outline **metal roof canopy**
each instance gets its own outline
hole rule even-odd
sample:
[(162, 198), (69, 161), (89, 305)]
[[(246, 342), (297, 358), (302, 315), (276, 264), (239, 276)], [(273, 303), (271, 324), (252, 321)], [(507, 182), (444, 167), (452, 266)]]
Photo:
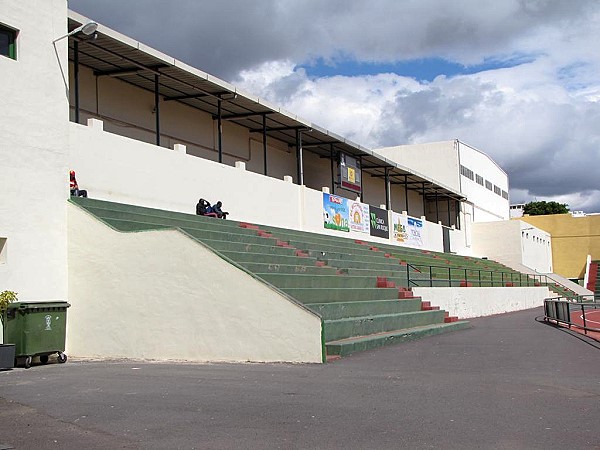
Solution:
[[(155, 50), (100, 24), (94, 37), (70, 36), (69, 41), (69, 59), (93, 70), (96, 76), (118, 77), (122, 81), (161, 96), (164, 101), (177, 101), (221, 119), (233, 122), (254, 132), (266, 132), (267, 136), (286, 143), (291, 147), (297, 147), (297, 132), (301, 130), (302, 148), (325, 158), (336, 158), (338, 152), (343, 152), (360, 160), (363, 173), (385, 179), (387, 171), (390, 184), (398, 184), (432, 198), (437, 194), (457, 200), (465, 200), (464, 196), (450, 188), (442, 185), (422, 174), (417, 173), (323, 128), (302, 119), (264, 100), (242, 92), (232, 85)], [(70, 31), (89, 21), (86, 17), (69, 10), (68, 29)], [(157, 130), (159, 125), (157, 115)]]

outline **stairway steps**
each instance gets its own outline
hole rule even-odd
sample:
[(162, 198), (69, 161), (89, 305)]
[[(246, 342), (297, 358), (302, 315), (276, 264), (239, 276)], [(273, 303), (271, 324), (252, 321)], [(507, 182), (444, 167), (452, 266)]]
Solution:
[[(341, 275), (325, 275), (303, 274), (260, 273), (256, 273), (258, 276), (281, 289), (288, 288), (368, 288), (378, 287), (376, 277), (355, 276)], [(406, 278), (398, 278), (397, 281), (401, 282), (404, 287), (408, 284)], [(386, 286), (381, 287), (388, 287), (392, 288), (397, 286)]]
[(317, 313), (325, 320), (333, 320), (354, 317), (365, 316), (370, 314), (377, 315), (419, 311), (421, 307), (421, 298), (415, 297), (411, 299), (393, 300), (375, 300), (365, 301), (343, 302), (312, 303), (305, 305), (310, 309)]
[(280, 289), (305, 304), (317, 303), (336, 302), (360, 301), (373, 300), (387, 300), (398, 299), (398, 288), (282, 288)]
[(327, 342), (353, 337), (369, 335), (403, 329), (429, 325), (444, 322), (444, 311), (414, 311), (394, 314), (359, 316), (333, 320), (325, 320), (324, 326), (325, 340)]
[(405, 342), (422, 338), (452, 331), (456, 331), (468, 328), (471, 325), (466, 321), (457, 321), (452, 323), (434, 324), (406, 329), (392, 331), (366, 336), (361, 336), (326, 342), (326, 347), (327, 355), (332, 355), (347, 356), (353, 353), (378, 348), (383, 346)]

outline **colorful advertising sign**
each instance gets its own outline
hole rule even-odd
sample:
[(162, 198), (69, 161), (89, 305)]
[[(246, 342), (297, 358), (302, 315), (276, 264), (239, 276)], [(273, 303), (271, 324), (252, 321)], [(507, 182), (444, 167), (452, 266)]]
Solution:
[(369, 206), (370, 218), (370, 235), (385, 238), (389, 238), (389, 229), (388, 214), (387, 210), (385, 210), (373, 206)]
[(422, 237), (423, 221), (418, 219), (395, 213), (392, 214), (393, 230), (393, 241), (416, 247), (423, 247), (423, 242)]
[(325, 193), (323, 193), (323, 212), (324, 228), (349, 232), (349, 203), (348, 199), (341, 197)]
[(353, 231), (369, 234), (370, 230), (369, 219), (369, 205), (356, 201), (349, 201), (349, 221), (350, 229)]

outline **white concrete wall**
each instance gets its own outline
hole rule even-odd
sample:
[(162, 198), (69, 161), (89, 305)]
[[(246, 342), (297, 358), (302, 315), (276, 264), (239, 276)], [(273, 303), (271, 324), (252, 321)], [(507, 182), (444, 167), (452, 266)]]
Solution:
[(67, 33), (67, 4), (65, 0), (3, 0), (0, 4), (0, 22), (18, 30), (16, 60), (0, 56), (0, 178), (2, 185), (0, 196), (0, 237), (6, 240), (0, 264), (0, 290), (8, 289), (18, 292), (20, 301), (67, 300), (67, 260), (66, 201), (69, 197), (68, 180), (68, 106), (66, 78), (67, 62), (67, 39), (57, 42), (54, 51), (53, 40)]
[[(242, 169), (200, 158), (102, 131), (96, 128), (71, 123), (70, 145), (71, 165), (77, 172), (80, 188), (88, 190), (89, 196), (94, 198), (176, 211), (194, 213), (199, 198), (204, 198), (213, 203), (221, 199), (225, 211), (230, 211), (230, 219), (264, 223), (267, 219), (271, 225), (295, 228), (300, 228), (300, 186), (288, 182), (268, 177)], [(95, 126), (101, 126), (102, 122), (95, 122)]]
[(531, 287), (489, 288), (467, 287), (463, 288), (441, 287), (432, 288), (422, 287), (416, 287), (412, 289), (416, 296), (420, 296), (425, 301), (430, 301), (432, 306), (437, 306), (449, 312), (451, 316), (456, 316), (460, 319), (465, 319), (528, 309), (543, 306), (543, 300), (552, 296), (548, 288), (544, 287)]
[[(507, 174), (488, 156), (482, 152), (461, 142), (458, 142), (460, 164), (466, 167), (474, 172), (474, 181), (461, 175), (461, 191), (475, 206), (474, 222), (490, 221), (495, 220), (505, 220), (509, 218), (509, 201), (489, 190), (485, 186), (485, 179), (506, 192), (510, 191), (509, 190)], [(477, 184), (475, 174), (481, 175), (484, 179), (484, 186)]]
[(70, 356), (205, 361), (257, 361), (322, 362), (321, 321), (318, 316), (285, 297), (272, 288), (232, 265), (187, 236), (175, 230), (129, 233), (122, 233), (109, 228), (75, 205), (68, 204), (69, 235), (69, 299), (71, 306), (68, 311), (67, 350)]
[(524, 221), (514, 220), (519, 223), (520, 227), (521, 240), (520, 244), (522, 249), (523, 259), (522, 264), (533, 269), (538, 272), (545, 273), (552, 273), (553, 269), (551, 237), (550, 233), (538, 228), (532, 226)]
[(487, 256), (491, 259), (501, 262), (512, 267), (519, 264), (524, 265), (539, 273), (552, 273), (552, 257), (551, 238), (550, 234), (519, 220), (500, 221), (477, 223), (473, 224), (473, 254), (479, 257)]
[[(231, 219), (377, 242), (391, 243), (391, 241), (356, 232), (345, 233), (324, 229), (322, 214), (323, 207), (322, 191), (313, 189), (245, 170), (241, 167), (230, 166), (103, 131), (103, 122), (91, 119), (89, 127), (70, 122), (70, 166), (77, 171), (77, 177), (80, 187), (87, 190), (90, 197), (99, 199), (183, 212), (194, 213), (197, 200), (202, 197), (212, 202), (221, 200)], [(424, 228), (424, 248), (435, 251), (443, 251), (441, 225), (426, 222)]]
[(429, 177), (457, 191), (460, 191), (460, 186), (458, 153), (458, 149), (455, 145), (455, 141), (444, 141), (430, 143), (407, 145), (403, 145), (381, 148), (374, 150), (379, 154), (399, 164), (412, 169)]

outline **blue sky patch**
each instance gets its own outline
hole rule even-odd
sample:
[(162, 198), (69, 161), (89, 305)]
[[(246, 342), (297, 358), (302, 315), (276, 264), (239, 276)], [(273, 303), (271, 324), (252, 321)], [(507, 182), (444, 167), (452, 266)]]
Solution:
[(357, 76), (374, 75), (384, 73), (394, 73), (398, 75), (413, 78), (420, 81), (431, 81), (441, 74), (448, 77), (471, 74), (489, 70), (514, 67), (535, 60), (534, 55), (518, 55), (507, 59), (499, 59), (493, 58), (487, 59), (481, 64), (467, 66), (440, 58), (428, 58), (406, 61), (386, 63), (380, 62), (366, 62), (347, 59), (340, 61), (327, 61), (321, 58), (298, 67), (304, 69), (310, 78), (316, 78), (336, 76)]

